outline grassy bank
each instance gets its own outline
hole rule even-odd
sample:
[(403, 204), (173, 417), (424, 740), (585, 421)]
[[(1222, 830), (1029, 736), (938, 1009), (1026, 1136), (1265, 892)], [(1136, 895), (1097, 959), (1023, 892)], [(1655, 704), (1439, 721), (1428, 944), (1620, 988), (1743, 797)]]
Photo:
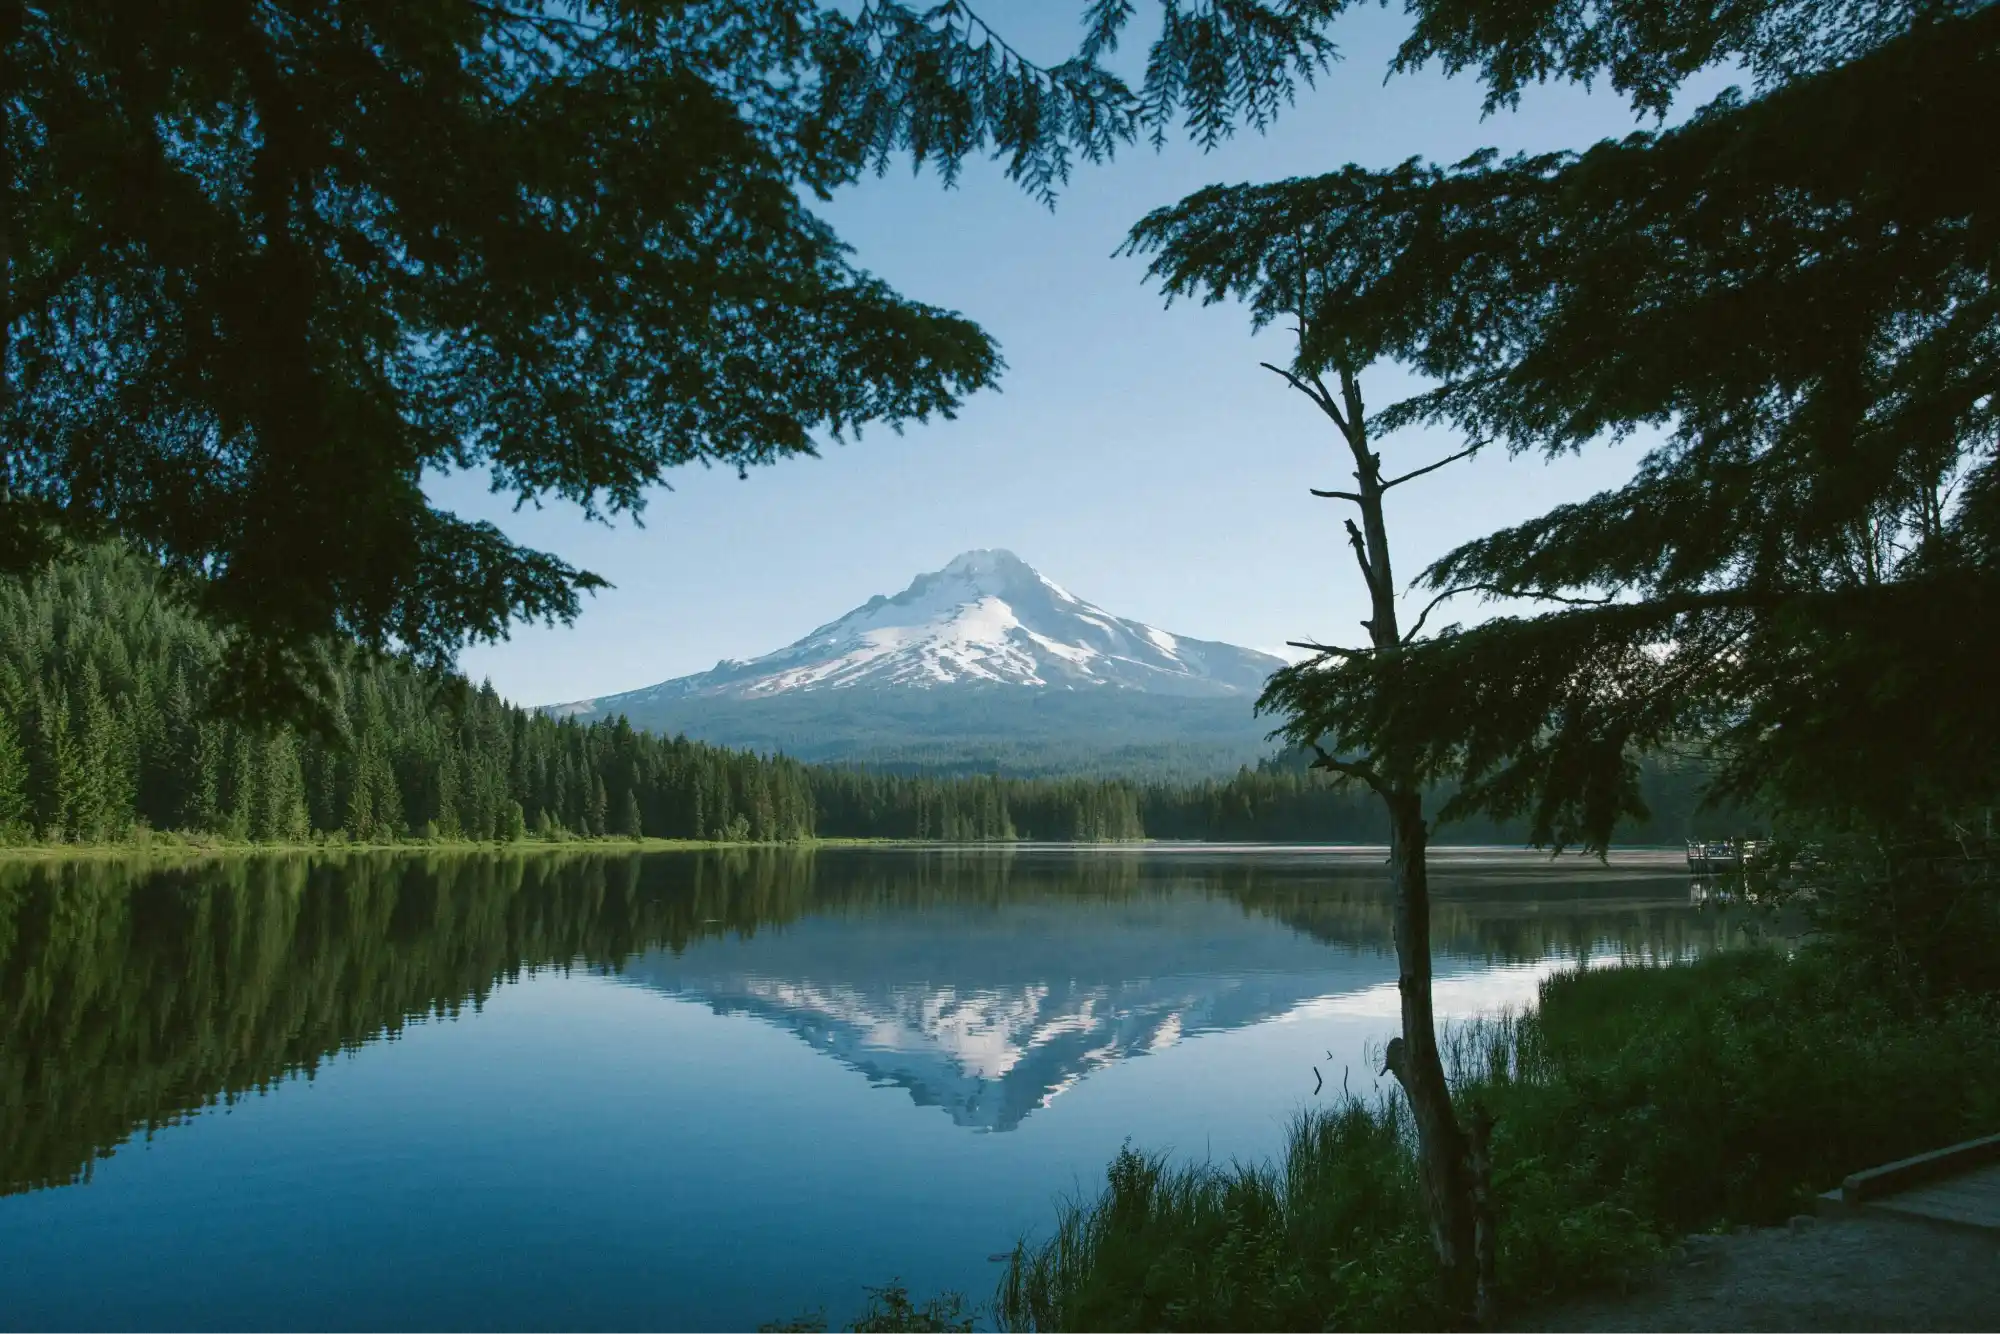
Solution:
[[(1676, 966), (1569, 973), (1547, 981), (1534, 1011), (1452, 1033), (1455, 1074), (1462, 1096), (1483, 1100), (1498, 1118), (1493, 1145), (1502, 1297), (1511, 1310), (1622, 1281), (1687, 1232), (1783, 1221), (1850, 1171), (2000, 1127), (2000, 1014), (1991, 998), (1908, 1011), (1856, 988), (1828, 955), (1747, 951)], [(1128, 1149), (1111, 1165), (1102, 1194), (1063, 1210), (1052, 1233), (1020, 1247), (995, 1300), (1002, 1327), (1046, 1329), (1206, 1329), (1435, 1328), (1442, 1324), (1405, 1121), (1392, 1102), (1353, 1102), (1301, 1119), (1280, 1162), (1250, 1166), (1178, 1165)]]

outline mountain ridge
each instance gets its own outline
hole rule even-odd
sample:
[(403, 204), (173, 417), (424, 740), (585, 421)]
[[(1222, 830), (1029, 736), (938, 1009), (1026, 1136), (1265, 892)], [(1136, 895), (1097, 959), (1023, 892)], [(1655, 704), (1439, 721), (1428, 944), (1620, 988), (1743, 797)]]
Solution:
[(543, 707), (546, 713), (585, 719), (624, 715), (636, 726), (680, 731), (703, 741), (785, 752), (801, 759), (867, 762), (872, 754), (947, 747), (947, 767), (981, 767), (1001, 753), (1054, 745), (1086, 768), (1096, 755), (1191, 747), (1207, 757), (1196, 766), (1226, 771), (1269, 752), (1253, 707), (1265, 679), (1284, 659), (1235, 645), (1175, 634), (1106, 610), (1074, 594), (1006, 549), (975, 549), (915, 578), (899, 594), (875, 596), (779, 650), (629, 691)]

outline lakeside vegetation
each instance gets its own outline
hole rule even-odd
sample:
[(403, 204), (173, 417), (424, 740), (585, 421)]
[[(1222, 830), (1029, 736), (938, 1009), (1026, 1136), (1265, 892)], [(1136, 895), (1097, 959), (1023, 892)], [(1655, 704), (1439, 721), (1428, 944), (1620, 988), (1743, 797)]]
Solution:
[[(1387, 829), (1374, 804), (1296, 763), (1276, 762), (1220, 780), (1145, 783), (1107, 777), (1029, 778), (950, 776), (811, 765), (636, 731), (620, 719), (579, 725), (506, 704), (490, 689), (392, 664), (334, 663), (330, 729), (256, 728), (207, 712), (204, 691), (222, 656), (218, 635), (163, 594), (155, 571), (108, 545), (0, 587), (0, 843), (136, 847), (545, 841), (603, 838), (741, 843), (856, 839), (1097, 841), (1147, 839), (1382, 841)], [(1630, 842), (1672, 842), (1692, 831), (1700, 773), (1654, 762), (1643, 774), (1655, 815), (1626, 827)], [(1474, 819), (1450, 832), (1464, 842), (1522, 843), (1521, 823)]]
[[(1821, 947), (1790, 956), (1769, 949), (1724, 953), (1690, 963), (1565, 973), (1545, 981), (1533, 1010), (1448, 1031), (1445, 1040), (1456, 1100), (1491, 1114), (1498, 1294), (1513, 1311), (1631, 1282), (1689, 1233), (1786, 1222), (1851, 1171), (1991, 1131), (2000, 1121), (2000, 1010), (1992, 993), (1961, 992), (1930, 1006), (1900, 1006), (1856, 979), (1851, 958)], [(1051, 1232), (1019, 1246), (994, 1302), (1001, 1328), (1046, 1330), (1450, 1328), (1454, 1317), (1441, 1289), (1420, 1196), (1412, 1128), (1403, 1102), (1349, 1099), (1298, 1120), (1277, 1163), (1189, 1164), (1128, 1148), (1110, 1165), (1102, 1192), (1063, 1207)]]

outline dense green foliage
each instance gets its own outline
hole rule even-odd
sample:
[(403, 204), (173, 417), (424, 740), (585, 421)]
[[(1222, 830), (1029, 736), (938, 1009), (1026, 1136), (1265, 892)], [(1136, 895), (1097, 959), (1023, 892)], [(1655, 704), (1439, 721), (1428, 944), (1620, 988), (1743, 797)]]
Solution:
[[(1931, 1011), (1904, 1012), (1857, 988), (1835, 956), (1748, 950), (1687, 964), (1561, 974), (1547, 982), (1533, 1012), (1456, 1033), (1457, 1092), (1498, 1115), (1493, 1144), (1500, 1285), (1514, 1307), (1624, 1281), (1689, 1230), (1781, 1222), (1852, 1170), (1988, 1131), (2000, 1115), (2000, 1024), (1988, 1001), (1961, 1000)], [(1437, 1328), (1446, 1319), (1420, 1202), (1407, 1118), (1399, 1104), (1354, 1102), (1300, 1121), (1278, 1165), (1181, 1166), (1128, 1150), (1111, 1165), (1104, 1193), (1064, 1210), (1052, 1235), (1022, 1244), (996, 1302), (1003, 1328), (1055, 1329)]]
[[(1433, 1054), (1420, 859), (1403, 973), (1404, 1033), (1387, 1051), (1413, 1121), (1422, 1192), (1446, 1296), (1426, 1317), (1416, 1291), (1362, 1320), (1453, 1320), (1581, 1285), (1680, 1229), (1774, 1214), (1852, 1168), (1989, 1128), (1995, 1110), (1993, 812), (2000, 799), (2000, 697), (1989, 684), (2000, 607), (2000, 169), (1961, 145), (2000, 115), (2000, 9), (1989, 3), (1755, 0), (1696, 13), (1651, 4), (1423, 2), (1398, 62), (1481, 68), (1494, 104), (1538, 80), (1609, 78), (1640, 107), (1664, 114), (1685, 77), (1736, 60), (1757, 77), (1754, 96), (1732, 89), (1678, 126), (1574, 151), (1403, 165), (1204, 190), (1142, 219), (1128, 240), (1170, 299), (1242, 300), (1256, 325), (1290, 327), (1298, 350), (1278, 371), (1346, 436), (1356, 482), (1315, 493), (1359, 508), (1345, 528), (1371, 595), (1365, 645), (1313, 645), (1315, 658), (1277, 672), (1261, 702), (1324, 770), (1366, 782), (1399, 812), (1393, 845), (1420, 850), (1429, 828), (1414, 793), (1447, 795), (1435, 819), (1526, 818), (1532, 841), (1602, 848), (1643, 801), (1644, 756), (1668, 750), (1702, 753), (1712, 794), (1758, 804), (1790, 835), (1765, 888), (1817, 894), (1828, 952), (1809, 961), (1564, 983), (1516, 1027), (1474, 1035), (1491, 1075), (1448, 1092)], [(1358, 1292), (1323, 1264), (1322, 1202), (1295, 1199), (1270, 1175), (1173, 1174), (1135, 1158), (1114, 1166), (1111, 1191), (1018, 1274), (1012, 1320), (1041, 1327), (1280, 1326), (1350, 1316)], [(1489, 448), (1556, 455), (1644, 434), (1651, 446), (1626, 484), (1457, 547), (1403, 588), (1392, 580), (1380, 496), (1443, 465), (1385, 468), (1382, 437), (1411, 424), (1453, 431), (1443, 462)], [(1492, 1190), (1502, 1248), (1497, 1292), (1476, 1249), (1484, 1117), (1458, 1118), (1453, 1097), (1499, 1111)], [(1422, 632), (1433, 614), (1464, 597), (1549, 608)], [(1362, 373), (1388, 362), (1425, 387), (1364, 417)], [(1144, 1269), (1138, 1231), (1182, 1239), (1191, 1263)], [(1364, 1254), (1393, 1258), (1393, 1231), (1378, 1231)]]
[(26, 583), (0, 583), (0, 741), (0, 813), (13, 811), (12, 832), (52, 841), (101, 841), (123, 837), (136, 825), (264, 841), (297, 841), (317, 832), (368, 842), (419, 836), (508, 840), (528, 833), (786, 839), (812, 834), (814, 801), (800, 765), (636, 733), (620, 722), (583, 728), (510, 708), (488, 691), (394, 667), (349, 667), (334, 677), (338, 734), (325, 736), (282, 729), (265, 732), (206, 714), (202, 691), (221, 654), (214, 631), (157, 595), (140, 561), (101, 548)]
[(236, 704), (291, 718), (325, 702), (315, 647), (333, 635), (404, 648), (439, 666), (466, 640), (499, 636), (514, 617), (569, 619), (597, 578), (430, 504), (426, 473), (475, 468), (524, 501), (554, 493), (597, 513), (633, 510), (672, 467), (703, 460), (743, 468), (805, 453), (861, 428), (944, 415), (999, 373), (997, 349), (968, 319), (910, 300), (859, 268), (811, 203), (902, 154), (951, 174), (968, 154), (995, 151), (1027, 189), (1049, 200), (1072, 164), (1177, 121), (1211, 143), (1240, 116), (1261, 123), (1332, 54), (1320, 27), (1337, 5), (1174, 0), (1165, 7), (1143, 85), (1133, 89), (1104, 65), (1132, 9), (1093, 3), (1075, 56), (1045, 65), (1025, 60), (960, 3), (823, 5), (814, 0), (558, 0), (258, 0), (240, 5), (6, 2), (0, 21), (0, 571), (26, 568), (54, 535), (119, 535), (191, 577), (173, 589), (231, 631), (219, 681)]
[[(1279, 675), (1268, 698), (1301, 742), (1379, 757), (1422, 782), (1456, 782), (1462, 808), (1532, 816), (1539, 837), (1598, 843), (1633, 805), (1636, 754), (1693, 737), (1713, 747), (1722, 790), (1755, 796), (1798, 818), (1884, 830), (1941, 829), (2000, 794), (2000, 708), (1985, 680), (2000, 627), (2000, 230), (2000, 169), (1955, 147), (2000, 114), (2000, 8), (1747, 5), (1748, 23), (1724, 45), (1759, 57), (1770, 86), (1754, 99), (1731, 92), (1679, 127), (1573, 153), (1341, 171), (1317, 178), (1206, 190), (1143, 221), (1132, 237), (1169, 293), (1247, 300), (1257, 321), (1299, 320), (1302, 376), (1396, 361), (1435, 387), (1376, 416), (1378, 430), (1419, 422), (1455, 428), (1467, 444), (1559, 453), (1653, 429), (1662, 434), (1628, 484), (1459, 548), (1422, 573), (1425, 595), (1546, 598), (1560, 606), (1416, 639), (1392, 652), (1336, 650)], [(1516, 19), (1552, 24), (1543, 72), (1615, 57), (1559, 6), (1498, 18), (1472, 4), (1462, 35), (1507, 51)], [(1678, 61), (1715, 52), (1614, 9), (1603, 33), (1646, 44), (1669, 87)]]
[[(0, 841), (106, 842), (143, 828), (276, 843), (331, 836), (356, 841), (592, 836), (777, 841), (817, 837), (1077, 841), (1159, 838), (1380, 841), (1380, 823), (1367, 808), (1296, 765), (1241, 773), (1229, 781), (1140, 783), (1107, 777), (1010, 778), (888, 773), (810, 765), (635, 731), (621, 719), (582, 725), (507, 706), (489, 690), (391, 665), (348, 664), (333, 676), (334, 734), (253, 728), (204, 710), (202, 688), (221, 656), (215, 632), (159, 594), (144, 561), (101, 547), (29, 581), (0, 584)], [(1694, 784), (1659, 768), (1660, 816), (1630, 832), (1637, 841), (1677, 840), (1692, 817)], [(1488, 822), (1465, 825), (1464, 839), (1518, 841), (1519, 831)]]

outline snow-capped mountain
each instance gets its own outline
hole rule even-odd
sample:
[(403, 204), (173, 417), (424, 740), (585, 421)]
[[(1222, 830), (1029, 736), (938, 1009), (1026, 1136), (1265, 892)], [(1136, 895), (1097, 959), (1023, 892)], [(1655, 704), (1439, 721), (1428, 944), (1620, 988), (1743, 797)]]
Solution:
[(894, 597), (879, 596), (785, 648), (748, 661), (724, 661), (709, 671), (619, 695), (554, 707), (555, 712), (586, 715), (628, 712), (651, 703), (702, 697), (747, 700), (811, 692), (879, 688), (927, 690), (962, 685), (1065, 689), (1115, 688), (1178, 696), (1254, 698), (1281, 660), (1249, 649), (1179, 636), (1115, 615), (1076, 596), (1006, 550), (973, 550), (960, 555), (939, 571), (921, 575)]
[(625, 716), (635, 727), (813, 760), (1011, 773), (1232, 771), (1271, 752), (1268, 721), (1255, 717), (1253, 703), (1280, 658), (1244, 648), (1180, 636), (1112, 613), (1071, 593), (1006, 550), (966, 552), (894, 596), (878, 596), (778, 651), (638, 690), (548, 707), (549, 713), (587, 719)]

